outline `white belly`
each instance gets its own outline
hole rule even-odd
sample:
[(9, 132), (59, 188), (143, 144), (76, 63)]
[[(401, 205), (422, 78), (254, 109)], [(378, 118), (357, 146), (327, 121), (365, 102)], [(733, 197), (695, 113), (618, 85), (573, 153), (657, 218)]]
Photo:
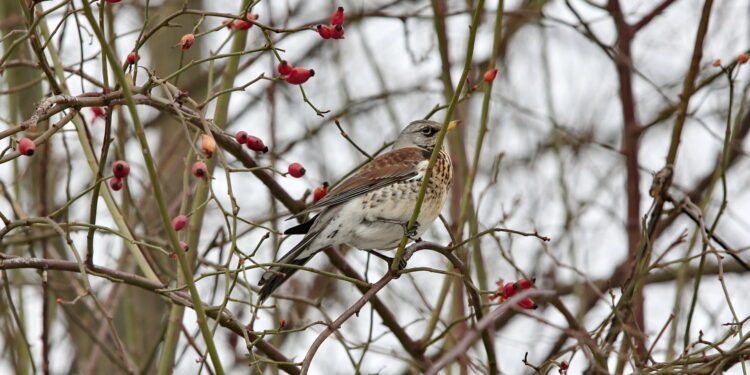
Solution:
[[(412, 216), (419, 189), (398, 189), (375, 191), (353, 199), (342, 206), (341, 216), (352, 219), (342, 225), (342, 230), (348, 230), (345, 243), (351, 246), (361, 249), (370, 249), (387, 250), (396, 248), (404, 235), (403, 225), (392, 223), (393, 221), (407, 223)], [(423, 203), (418, 219), (417, 237), (421, 236), (430, 226), (438, 216), (445, 201), (447, 194), (443, 194), (435, 199), (427, 200)]]

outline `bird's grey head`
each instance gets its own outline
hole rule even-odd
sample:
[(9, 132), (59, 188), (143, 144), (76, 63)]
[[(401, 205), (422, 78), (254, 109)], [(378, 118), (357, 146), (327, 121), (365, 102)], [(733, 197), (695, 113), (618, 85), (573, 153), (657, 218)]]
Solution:
[(442, 125), (436, 122), (427, 120), (419, 120), (411, 122), (407, 127), (405, 127), (401, 132), (393, 144), (393, 150), (410, 147), (417, 147), (432, 151), (436, 143), (437, 137)]

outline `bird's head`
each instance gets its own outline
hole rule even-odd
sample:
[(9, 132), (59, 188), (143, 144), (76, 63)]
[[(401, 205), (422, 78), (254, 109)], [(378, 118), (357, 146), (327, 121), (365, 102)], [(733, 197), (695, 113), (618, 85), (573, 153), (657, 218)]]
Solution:
[[(393, 150), (410, 147), (418, 147), (427, 150), (432, 150), (436, 143), (438, 134), (442, 126), (440, 123), (428, 120), (418, 120), (412, 122), (402, 130), (393, 145)], [(453, 129), (459, 122), (454, 121), (449, 124), (448, 129), (449, 130)]]

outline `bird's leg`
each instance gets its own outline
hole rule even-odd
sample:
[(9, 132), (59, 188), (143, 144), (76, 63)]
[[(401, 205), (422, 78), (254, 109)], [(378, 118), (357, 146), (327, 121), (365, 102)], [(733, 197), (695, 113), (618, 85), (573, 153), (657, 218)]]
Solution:
[(408, 222), (403, 221), (399, 220), (382, 218), (378, 217), (375, 221), (398, 225), (402, 227), (404, 232), (404, 236), (412, 240), (413, 241), (418, 242), (422, 240), (417, 237), (418, 229), (420, 226), (419, 222), (415, 222), (413, 227), (410, 231), (408, 228)]
[[(394, 259), (392, 258), (370, 249), (368, 249), (364, 251), (366, 251), (371, 254), (387, 262), (388, 266), (389, 266), (393, 263)], [(399, 266), (398, 268), (399, 270), (403, 270), (405, 268), (407, 264), (406, 260), (402, 258), (399, 262)]]

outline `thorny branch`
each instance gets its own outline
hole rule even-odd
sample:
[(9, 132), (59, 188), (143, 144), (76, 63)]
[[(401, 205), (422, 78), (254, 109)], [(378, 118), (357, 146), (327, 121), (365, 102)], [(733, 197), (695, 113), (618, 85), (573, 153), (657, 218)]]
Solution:
[[(746, 306), (737, 289), (748, 279), (744, 169), (749, 122), (746, 46), (727, 46), (741, 27), (713, 26), (728, 6), (707, 0), (691, 14), (672, 0), (661, 0), (641, 8), (616, 0), (601, 3), (566, 1), (564, 8), (545, 1), (453, 3), (443, 0), (346, 5), (346, 38), (323, 39), (315, 26), (330, 24), (325, 14), (340, 5), (314, 1), (292, 4), (247, 0), (234, 9), (207, 10), (199, 0), (182, 3), (41, 1), (23, 0), (0, 2), (0, 142), (0, 272), (0, 323), (1, 367), (20, 373), (72, 371), (146, 373), (245, 371), (311, 373), (332, 363), (355, 372), (496, 373), (654, 373), (713, 374), (744, 365), (750, 353)], [(310, 190), (325, 181), (341, 181), (389, 147), (400, 120), (423, 115), (443, 121), (462, 120), (461, 132), (445, 138), (456, 169), (454, 189), (440, 225), (427, 234), (435, 241), (404, 242), (387, 269), (345, 246), (325, 250), (331, 265), (306, 264), (269, 305), (257, 305), (257, 270), (267, 269), (292, 242), (279, 219), (306, 208)], [(693, 46), (667, 56), (653, 49), (680, 18), (679, 38), (693, 40)], [(298, 88), (276, 66), (283, 59), (317, 74)], [(133, 169), (119, 190), (109, 170), (114, 160), (127, 160)], [(265, 140), (269, 153), (253, 150), (234, 139), (238, 129)], [(649, 308), (666, 304), (664, 289), (674, 295), (669, 316), (648, 315)], [(295, 181), (284, 168), (293, 161), (304, 163), (309, 173)], [(666, 154), (665, 161), (646, 190), (641, 181)], [(577, 57), (608, 73), (580, 72)], [(195, 178), (190, 167), (198, 161), (208, 166), (202, 178)], [(179, 214), (189, 218), (185, 229), (179, 230), (169, 221)], [(60, 351), (76, 353), (69, 363), (56, 363)], [(693, 142), (695, 127), (709, 135), (704, 143)], [(179, 41), (190, 34), (195, 47), (181, 50)], [(517, 285), (535, 278), (537, 285), (516, 293)], [(537, 310), (525, 310), (518, 305), (530, 296)], [(397, 270), (398, 258), (412, 259), (407, 269)], [(748, 23), (739, 14), (727, 26)], [(653, 74), (655, 65), (675, 74)], [(484, 75), (491, 68), (498, 68), (497, 78)], [(704, 50), (723, 54), (705, 59)], [(560, 44), (570, 59), (559, 59)], [(39, 323), (41, 336), (29, 334)]]

